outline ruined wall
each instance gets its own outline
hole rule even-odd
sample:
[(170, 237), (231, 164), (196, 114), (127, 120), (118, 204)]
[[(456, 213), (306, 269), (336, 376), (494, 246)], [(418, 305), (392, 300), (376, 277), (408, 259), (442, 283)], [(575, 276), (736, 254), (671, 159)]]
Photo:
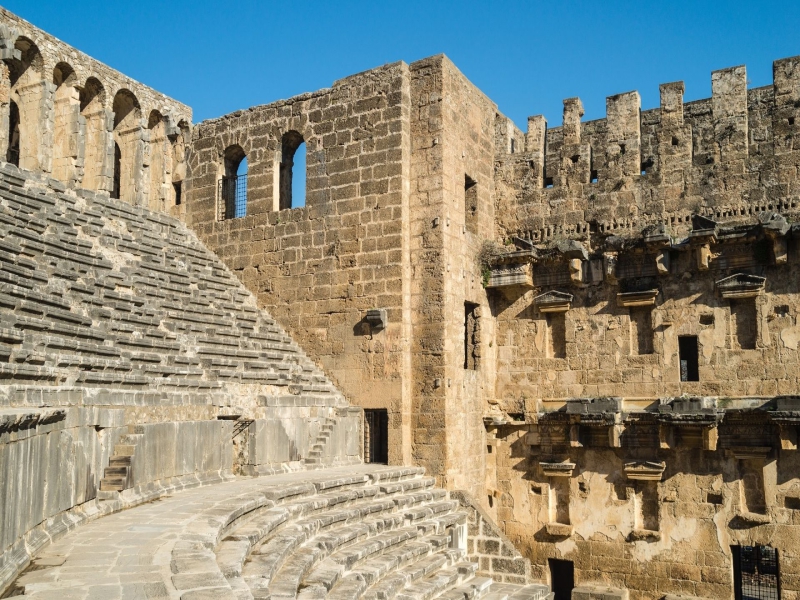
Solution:
[(629, 590), (630, 598), (659, 598), (672, 593), (713, 599), (734, 596), (734, 546), (765, 545), (779, 551), (781, 598), (798, 598), (798, 532), (797, 423), (798, 357), (796, 340), (798, 305), (797, 171), (800, 160), (795, 143), (800, 82), (797, 57), (774, 62), (774, 86), (747, 91), (744, 66), (713, 73), (711, 99), (682, 104), (683, 83), (661, 85), (661, 108), (642, 112), (636, 91), (607, 98), (607, 119), (583, 123), (579, 99), (564, 100), (564, 126), (548, 130), (542, 117), (530, 117), (521, 152), (510, 151), (523, 135), (503, 118), (497, 118), (498, 152), (496, 159), (496, 242), (486, 285), (496, 323), (497, 375), (487, 449), (487, 487), (497, 500), (489, 511), (543, 579), (549, 578), (548, 558), (574, 562), (576, 584)]
[(0, 7), (0, 88), (0, 139), (4, 140), (1, 158), (25, 169), (43, 172), (68, 185), (106, 192), (129, 203), (178, 216), (182, 215), (179, 192), (185, 175), (184, 152), (190, 132), (192, 112), (189, 107), (137, 82), (73, 48)]
[[(332, 377), (352, 402), (362, 407), (389, 409), (390, 461), (396, 464), (409, 461), (408, 332), (408, 237), (409, 91), (408, 65), (397, 63), (343, 79), (328, 89), (201, 123), (195, 128), (189, 161), (187, 222), (273, 314)], [(281, 210), (279, 189), (283, 137), (292, 131), (302, 136), (306, 149), (306, 173), (293, 173), (293, 177), (306, 177), (305, 207)], [(226, 149), (239, 146), (248, 160), (246, 217), (219, 221), (221, 197), (219, 183), (223, 175)], [(386, 323), (371, 322), (366, 319), (368, 309), (385, 309)]]
[[(667, 593), (706, 598), (733, 598), (733, 565), (731, 545), (766, 545), (779, 549), (781, 597), (787, 599), (800, 597), (797, 575), (800, 563), (796, 541), (800, 532), (800, 482), (797, 478), (798, 452), (782, 450), (770, 422), (752, 414), (731, 418), (718, 428), (719, 445), (712, 449), (703, 446), (698, 429), (684, 425), (673, 431), (675, 447), (659, 447), (658, 432), (646, 431), (653, 423), (629, 424), (628, 437), (621, 448), (610, 448), (601, 435), (587, 433), (580, 444), (569, 446), (569, 425), (500, 426), (495, 432), (498, 495), (495, 515), (509, 538), (534, 565), (533, 577), (548, 580), (547, 558), (574, 561), (576, 584), (627, 589), (632, 599), (663, 598)], [(649, 462), (652, 473), (636, 476), (636, 467)], [(552, 466), (567, 463), (567, 472), (557, 472)], [(766, 447), (739, 446), (750, 443)]]

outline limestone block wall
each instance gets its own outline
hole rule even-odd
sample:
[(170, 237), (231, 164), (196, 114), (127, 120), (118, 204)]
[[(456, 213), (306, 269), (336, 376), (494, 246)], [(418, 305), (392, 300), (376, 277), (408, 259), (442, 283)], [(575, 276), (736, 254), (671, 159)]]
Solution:
[[(687, 437), (670, 451), (644, 447), (612, 449), (591, 445), (555, 450), (544, 446), (548, 428), (541, 425), (499, 427), (496, 432), (498, 505), (489, 513), (495, 515), (505, 534), (533, 565), (533, 578), (548, 580), (547, 560), (553, 558), (574, 562), (576, 584), (628, 589), (631, 599), (660, 598), (670, 593), (703, 598), (733, 598), (733, 574), (732, 545), (767, 545), (779, 550), (781, 598), (800, 598), (797, 573), (800, 569), (797, 541), (800, 530), (798, 452), (782, 450), (768, 434), (773, 449), (765, 448), (763, 456), (744, 458), (729, 440), (741, 423), (720, 428), (720, 447), (705, 451)], [(638, 460), (648, 460), (664, 471), (653, 480), (639, 480), (629, 477), (625, 467)], [(564, 461), (575, 465), (567, 477), (549, 476), (542, 465)], [(753, 430), (771, 430), (757, 418)]]
[(453, 489), (466, 489), (483, 503), (484, 435), (481, 420), (493, 386), (492, 349), (488, 343), (494, 331), (477, 256), (484, 241), (491, 237), (494, 214), (492, 203), (496, 106), (461, 74), (445, 56), (437, 56), (412, 64), (412, 106), (418, 107), (412, 114), (412, 224), (411, 249), (412, 331), (412, 371), (414, 375), (415, 429), (426, 434), (415, 436), (415, 456), (433, 472), (443, 472), (443, 483)]
[[(189, 153), (187, 189), (187, 222), (259, 300), (327, 372), (351, 402), (365, 408), (386, 408), (389, 412), (390, 462), (403, 463), (409, 457), (408, 318), (408, 237), (409, 67), (400, 62), (340, 80), (332, 88), (267, 105), (256, 107), (202, 123), (195, 128)], [(239, 147), (248, 160), (246, 217), (222, 220), (220, 179), (225, 175), (226, 150)], [(293, 173), (293, 178), (306, 177), (305, 207), (281, 208), (280, 188), (283, 138), (288, 135), (302, 138), (306, 154), (306, 173)], [(385, 309), (387, 323), (377, 324), (366, 320), (368, 309)]]
[[(800, 86), (797, 65), (800, 60), (796, 57), (774, 61), (772, 86), (747, 90), (744, 65), (712, 73), (712, 98), (683, 104), (684, 84), (679, 82), (660, 85), (661, 104), (657, 109), (642, 110), (638, 93), (633, 92), (607, 97), (607, 118), (581, 123), (582, 107), (579, 98), (564, 100), (563, 126), (550, 128), (542, 117), (530, 117), (525, 135), (504, 124), (500, 125), (503, 151), (497, 155), (497, 234), (501, 237), (519, 235), (538, 243), (565, 237), (584, 237), (638, 230), (649, 224), (664, 223), (678, 233), (688, 230), (692, 213), (718, 218), (745, 217), (769, 210), (796, 212), (798, 207), (798, 186), (796, 176)], [(517, 152), (509, 152), (512, 138)]]
[[(798, 393), (800, 357), (796, 344), (798, 311), (797, 263), (786, 265), (762, 265), (757, 270), (766, 278), (765, 291), (756, 297), (739, 302), (721, 297), (715, 283), (735, 270), (715, 270), (705, 273), (695, 271), (693, 255), (681, 256), (672, 264), (673, 274), (655, 279), (658, 295), (653, 306), (632, 308), (619, 305), (620, 286), (601, 285), (586, 289), (564, 286), (553, 286), (575, 295), (570, 309), (557, 317), (539, 311), (533, 300), (542, 290), (512, 290), (493, 293), (493, 310), (497, 317), (497, 364), (496, 400), (505, 413), (534, 414), (543, 407), (557, 408), (567, 398), (618, 396), (647, 403), (657, 398), (687, 395), (731, 397), (767, 397)], [(678, 344), (681, 336), (698, 336), (698, 381), (681, 381)], [(554, 344), (563, 348), (560, 356)]]
[(1, 158), (25, 169), (43, 172), (68, 185), (106, 192), (129, 203), (178, 216), (182, 215), (183, 207), (177, 203), (185, 174), (184, 151), (190, 132), (192, 112), (189, 107), (118, 72), (44, 32), (5, 9), (0, 8), (0, 112)]

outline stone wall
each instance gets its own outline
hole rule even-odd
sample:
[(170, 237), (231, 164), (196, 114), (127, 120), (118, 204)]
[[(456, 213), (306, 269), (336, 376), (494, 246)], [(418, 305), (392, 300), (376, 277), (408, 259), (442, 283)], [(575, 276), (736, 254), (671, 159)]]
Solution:
[[(196, 126), (189, 159), (187, 222), (207, 245), (236, 273), (247, 287), (320, 363), (352, 402), (366, 408), (388, 408), (390, 416), (390, 460), (396, 464), (408, 460), (407, 448), (409, 403), (404, 358), (409, 333), (403, 319), (408, 310), (403, 273), (409, 259), (402, 240), (407, 235), (408, 195), (406, 179), (409, 148), (408, 125), (408, 66), (399, 63), (340, 80), (331, 89), (240, 112)], [(294, 131), (303, 138), (307, 158), (306, 177), (305, 206), (280, 210), (280, 172), (283, 136)], [(246, 217), (220, 221), (220, 179), (225, 173), (226, 149), (239, 146), (248, 160)], [(371, 323), (366, 319), (367, 309), (385, 309), (386, 323)]]
[(189, 107), (129, 78), (53, 37), (4, 9), (0, 11), (0, 140), (12, 140), (10, 146), (2, 145), (3, 159), (25, 169), (43, 172), (68, 185), (106, 192), (129, 203), (178, 216), (182, 215), (183, 207), (179, 204), (185, 172), (184, 153), (190, 133), (192, 112)]
[[(773, 86), (747, 90), (744, 65), (712, 73), (712, 98), (683, 104), (684, 84), (679, 82), (660, 85), (661, 103), (658, 109), (642, 110), (637, 91), (607, 97), (607, 118), (588, 122), (579, 121), (584, 112), (579, 98), (564, 100), (563, 126), (549, 129), (542, 116), (530, 117), (524, 136), (502, 118), (497, 128), (506, 151), (497, 155), (497, 234), (501, 237), (519, 235), (536, 243), (565, 238), (587, 238), (599, 234), (625, 234), (653, 224), (665, 224), (678, 234), (689, 229), (692, 214), (700, 214), (717, 219), (745, 217), (766, 211), (796, 212), (798, 191), (794, 168), (796, 164), (796, 140), (800, 125), (797, 105), (799, 84), (796, 57), (775, 61)], [(516, 152), (508, 152), (513, 138)], [(764, 179), (766, 171), (775, 175)]]

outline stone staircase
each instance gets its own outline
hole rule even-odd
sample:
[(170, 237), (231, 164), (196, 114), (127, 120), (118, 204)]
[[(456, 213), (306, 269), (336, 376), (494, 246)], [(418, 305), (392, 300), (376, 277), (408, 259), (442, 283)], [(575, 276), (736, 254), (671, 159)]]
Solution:
[(133, 461), (137, 444), (144, 435), (140, 433), (129, 433), (122, 436), (119, 442), (115, 445), (113, 454), (110, 458), (108, 467), (105, 468), (103, 477), (100, 482), (100, 492), (120, 492), (131, 487), (131, 480)]
[(315, 442), (304, 461), (307, 468), (322, 468), (324, 449), (333, 431), (336, 422), (334, 418), (327, 417), (323, 424), (319, 434)]
[[(503, 584), (499, 591), (492, 592), (492, 579), (475, 576), (478, 565), (467, 558), (465, 548), (459, 546), (459, 540), (466, 539), (467, 516), (444, 490), (434, 488), (434, 478), (425, 477), (422, 469), (387, 467), (364, 474), (355, 469), (352, 475), (282, 486), (265, 491), (261, 505), (238, 518), (231, 517), (219, 531), (213, 557), (232, 592), (219, 598), (275, 600), (323, 598), (385, 600), (391, 598), (410, 600), (437, 598), (513, 598), (537, 600), (547, 598), (550, 589), (540, 584), (519, 585)], [(173, 565), (181, 564), (190, 555), (196, 555), (196, 548), (185, 548), (179, 544), (173, 554)], [(225, 519), (217, 507), (207, 521)]]

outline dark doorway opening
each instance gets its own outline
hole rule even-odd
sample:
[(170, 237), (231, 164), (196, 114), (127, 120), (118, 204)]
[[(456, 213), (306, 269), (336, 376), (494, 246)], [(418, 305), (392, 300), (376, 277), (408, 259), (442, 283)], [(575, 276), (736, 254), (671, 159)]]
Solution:
[(9, 137), (6, 161), (18, 167), (19, 166), (20, 146), (20, 118), (18, 106), (14, 101), (11, 101), (9, 112)]
[(554, 600), (571, 600), (572, 591), (574, 587), (574, 563), (571, 561), (555, 559), (548, 559), (551, 582), (551, 590), (554, 594)]
[(114, 145), (114, 152), (113, 175), (112, 188), (110, 196), (115, 199), (120, 199), (121, 189), (121, 150), (117, 142)]
[(680, 380), (689, 382), (694, 381), (699, 381), (698, 356), (698, 340), (697, 336), (681, 336), (678, 339), (679, 347)]
[(364, 460), (368, 463), (373, 463), (388, 464), (388, 413), (386, 409), (365, 409), (364, 428), (365, 439), (364, 442)]
[(779, 600), (780, 596), (778, 553), (776, 549), (769, 546), (731, 546), (732, 551), (734, 571), (734, 591), (736, 600)]

